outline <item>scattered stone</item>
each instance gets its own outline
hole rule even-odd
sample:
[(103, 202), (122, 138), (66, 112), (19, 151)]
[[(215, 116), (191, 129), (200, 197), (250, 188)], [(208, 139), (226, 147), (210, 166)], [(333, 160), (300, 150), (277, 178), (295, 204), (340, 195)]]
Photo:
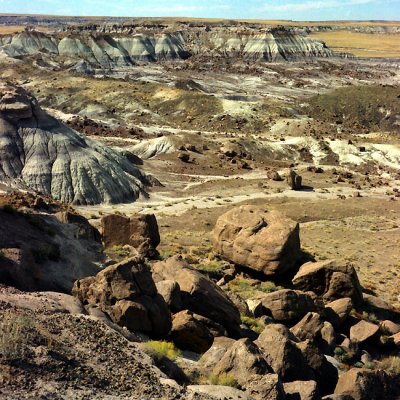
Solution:
[(314, 312), (310, 312), (304, 316), (302, 320), (295, 325), (290, 330), (300, 341), (309, 340), (316, 344), (324, 354), (330, 354), (335, 347), (336, 341), (336, 335), (333, 326), (328, 322), (323, 320), (319, 314)]

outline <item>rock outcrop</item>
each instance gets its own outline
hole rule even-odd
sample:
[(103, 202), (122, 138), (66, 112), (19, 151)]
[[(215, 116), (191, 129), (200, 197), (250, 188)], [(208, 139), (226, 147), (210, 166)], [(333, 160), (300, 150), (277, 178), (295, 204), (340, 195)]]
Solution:
[(0, 209), (0, 283), (10, 285), (28, 291), (46, 290), (66, 292), (70, 292), (75, 280), (91, 275), (95, 275), (99, 270), (99, 265), (104, 261), (101, 246), (98, 241), (98, 232), (90, 226), (87, 220), (79, 215), (62, 212), (55, 216), (43, 213), (39, 215), (19, 212), (9, 206), (5, 209)]
[(282, 274), (294, 268), (300, 256), (299, 224), (275, 211), (267, 211), (255, 206), (240, 206), (232, 209), (218, 218), (213, 233), (214, 251), (223, 258), (238, 265), (246, 267), (269, 276)]
[(51, 196), (56, 199), (68, 203), (80, 204), (115, 203), (134, 201), (142, 194), (146, 196), (145, 187), (147, 180), (138, 168), (117, 152), (97, 142), (87, 138), (57, 121), (42, 110), (36, 99), (21, 88), (5, 83), (0, 83), (0, 181), (14, 187), (28, 189)]
[(162, 296), (158, 294), (155, 284), (147, 267), (138, 260), (132, 258), (106, 268), (93, 277), (88, 277), (75, 282), (72, 293), (84, 304), (96, 306), (109, 316), (113, 322), (134, 332), (137, 331), (146, 333), (154, 337), (166, 337), (171, 327), (171, 317), (167, 306)]

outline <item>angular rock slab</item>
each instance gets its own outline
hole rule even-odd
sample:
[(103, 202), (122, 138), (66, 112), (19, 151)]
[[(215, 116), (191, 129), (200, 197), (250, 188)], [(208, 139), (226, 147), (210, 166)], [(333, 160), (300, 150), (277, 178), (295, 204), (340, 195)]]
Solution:
[(232, 209), (218, 218), (213, 233), (213, 239), (214, 251), (223, 258), (235, 264), (263, 273), (267, 276), (272, 276), (282, 274), (294, 268), (301, 254), (300, 251), (299, 224), (276, 211), (267, 211), (257, 206), (240, 206)]

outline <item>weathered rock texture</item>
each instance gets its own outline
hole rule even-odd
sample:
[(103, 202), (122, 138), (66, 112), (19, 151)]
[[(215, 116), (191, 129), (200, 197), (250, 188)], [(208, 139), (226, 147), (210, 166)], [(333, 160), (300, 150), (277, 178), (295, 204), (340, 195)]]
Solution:
[(399, 391), (390, 380), (388, 376), (384, 371), (380, 370), (375, 371), (366, 369), (353, 368), (349, 371), (341, 375), (338, 382), (335, 390), (335, 394), (341, 394), (350, 395), (355, 400), (390, 400), (398, 398)]
[(5, 83), (0, 83), (0, 181), (15, 187), (30, 189), (53, 197), (64, 202), (79, 204), (115, 203), (135, 201), (141, 193), (145, 195), (144, 187), (147, 181), (138, 168), (117, 152), (95, 141), (89, 139), (62, 124), (50, 116), (41, 109), (36, 99), (21, 88)]
[(362, 290), (354, 267), (343, 262), (335, 260), (327, 260), (329, 261), (310, 262), (303, 265), (293, 279), (293, 284), (298, 290), (312, 291), (323, 298), (324, 301), (329, 302), (341, 298), (349, 297), (353, 300), (353, 305), (357, 306), (363, 303)]
[(134, 215), (127, 217), (115, 214), (105, 216), (101, 218), (101, 227), (103, 243), (106, 248), (115, 245), (130, 245), (138, 250), (140, 254), (148, 255), (154, 253), (160, 242), (160, 237), (156, 217), (152, 214)]
[(199, 272), (192, 268), (183, 260), (179, 256), (175, 256), (165, 261), (157, 263), (153, 265), (153, 277), (156, 283), (166, 280), (171, 280), (175, 281), (179, 284), (181, 291), (182, 304), (183, 308), (211, 319), (223, 325), (231, 335), (236, 336), (240, 333), (239, 325), (241, 324), (239, 311), (224, 292), (224, 291)]
[(133, 331), (145, 332), (154, 337), (164, 337), (169, 331), (171, 327), (171, 316), (164, 299), (158, 293), (150, 272), (145, 265), (133, 258), (106, 268), (93, 277), (88, 277), (75, 282), (73, 290), (73, 294), (86, 305), (95, 305), (110, 317), (112, 321)]
[(236, 207), (219, 217), (216, 223), (213, 234), (214, 251), (223, 258), (237, 264), (263, 273), (268, 276), (281, 274), (293, 268), (300, 255), (299, 225), (295, 222), (276, 211), (267, 211), (255, 206), (241, 206)]
[(316, 57), (328, 57), (332, 55), (331, 51), (326, 47), (324, 43), (288, 29), (254, 30), (233, 31), (227, 32), (224, 28), (212, 31), (189, 29), (173, 32), (150, 32), (142, 33), (129, 31), (121, 33), (89, 32), (50, 34), (33, 31), (19, 33), (0, 37), (0, 48), (11, 57), (19, 57), (29, 55), (41, 55), (45, 58), (71, 64), (77, 62), (76, 69), (85, 72), (94, 68), (109, 68), (132, 65), (139, 61), (153, 62), (155, 61), (187, 59), (193, 55), (206, 55), (214, 57), (233, 57), (256, 61), (277, 61), (292, 60)]
[(46, 290), (70, 292), (75, 280), (95, 274), (99, 271), (99, 264), (104, 260), (100, 245), (97, 240), (99, 235), (97, 231), (91, 227), (85, 218), (70, 213), (62, 213), (56, 217), (46, 214), (39, 215), (31, 214), (25, 214), (10, 210), (6, 211), (0, 209), (0, 283), (11, 285), (20, 289), (29, 291)]

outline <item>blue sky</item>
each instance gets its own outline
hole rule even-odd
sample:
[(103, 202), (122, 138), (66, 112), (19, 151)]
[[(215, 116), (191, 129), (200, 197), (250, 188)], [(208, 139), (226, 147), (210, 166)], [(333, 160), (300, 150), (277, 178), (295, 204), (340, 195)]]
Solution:
[(316, 1), (304, 0), (290, 0), (286, 1), (272, 0), (170, 0), (40, 0), (0, 0), (0, 13), (30, 13), (66, 15), (98, 15), (121, 16), (181, 16), (204, 17), (264, 19), (322, 20), (343, 19), (349, 20), (353, 19), (368, 20), (400, 20), (400, 0), (320, 0)]

